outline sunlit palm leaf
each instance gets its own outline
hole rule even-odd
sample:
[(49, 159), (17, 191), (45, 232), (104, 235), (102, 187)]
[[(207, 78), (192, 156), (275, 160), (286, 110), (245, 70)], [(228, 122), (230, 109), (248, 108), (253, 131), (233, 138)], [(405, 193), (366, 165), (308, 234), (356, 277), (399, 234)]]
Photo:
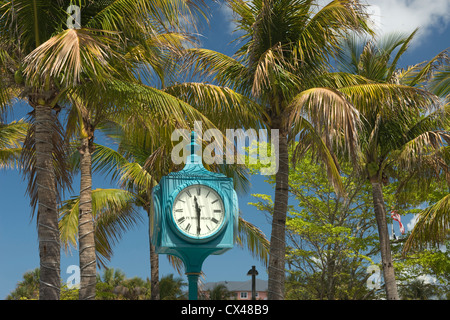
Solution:
[(405, 244), (403, 251), (405, 253), (413, 249), (425, 246), (428, 244), (435, 246), (442, 244), (448, 239), (448, 233), (450, 229), (450, 194), (449, 194), (434, 204), (419, 213), (415, 226)]
[(203, 80), (210, 76), (213, 82), (217, 81), (221, 86), (233, 88), (233, 89), (245, 94), (249, 87), (248, 82), (249, 75), (246, 66), (233, 58), (226, 55), (225, 54), (202, 48), (193, 48), (186, 51), (186, 59), (189, 65), (192, 65), (194, 70), (194, 75), (199, 75)]
[(26, 136), (26, 133), (28, 129), (28, 124), (22, 120), (14, 121), (8, 124), (4, 124), (0, 123), (0, 168), (13, 168), (17, 167), (20, 154), (22, 150), (21, 146)]
[[(336, 147), (335, 150), (342, 150), (347, 147), (353, 159), (358, 151), (358, 140), (357, 131), (360, 126), (359, 113), (348, 100), (345, 95), (337, 90), (330, 88), (313, 88), (304, 91), (297, 95), (292, 101), (290, 107), (290, 117), (289, 122), (293, 125), (301, 122), (304, 117), (316, 128), (314, 129), (328, 139), (327, 143), (328, 147), (332, 147), (331, 142), (333, 141)], [(346, 145), (341, 145), (344, 140)]]
[(327, 170), (328, 179), (332, 184), (337, 192), (345, 196), (344, 188), (337, 159), (334, 153), (330, 152), (331, 146), (326, 143), (319, 133), (315, 130), (314, 126), (305, 119), (301, 119), (297, 124), (299, 132), (299, 141), (294, 150), (294, 155), (292, 160), (294, 164), (309, 150), (311, 150), (311, 154), (318, 159), (324, 164)]
[[(136, 196), (128, 191), (120, 189), (96, 189), (92, 191), (92, 210), (95, 223), (95, 232), (97, 259), (98, 265), (104, 265), (106, 261), (110, 259), (113, 251), (113, 247), (121, 238), (125, 232), (142, 221), (142, 216), (135, 210), (133, 206)], [(77, 248), (78, 229), (79, 197), (64, 201), (60, 210), (60, 224), (61, 240), (67, 250), (70, 245)]]
[[(24, 71), (27, 81), (31, 84), (37, 86), (41, 85), (52, 79), (58, 79), (60, 84), (66, 86), (78, 84), (83, 77), (100, 82), (103, 79), (108, 79), (118, 73), (110, 63), (111, 60), (121, 57), (113, 50), (118, 46), (118, 40), (114, 38), (118, 33), (113, 31), (106, 35), (104, 31), (91, 30), (82, 28), (84, 29), (68, 29), (49, 39), (30, 53), (25, 59), (26, 67)], [(127, 63), (122, 58), (122, 63)]]
[(210, 84), (186, 82), (166, 88), (165, 91), (186, 102), (193, 106), (208, 118), (215, 122), (223, 130), (244, 127), (257, 127), (264, 126), (260, 119), (260, 114), (265, 112), (263, 108), (246, 97), (226, 87), (221, 87)]
[(241, 248), (246, 246), (253, 256), (261, 260), (263, 264), (267, 266), (268, 261), (269, 247), (269, 242), (263, 232), (258, 228), (254, 225), (245, 220), (241, 217), (239, 217), (238, 230), (237, 243)]

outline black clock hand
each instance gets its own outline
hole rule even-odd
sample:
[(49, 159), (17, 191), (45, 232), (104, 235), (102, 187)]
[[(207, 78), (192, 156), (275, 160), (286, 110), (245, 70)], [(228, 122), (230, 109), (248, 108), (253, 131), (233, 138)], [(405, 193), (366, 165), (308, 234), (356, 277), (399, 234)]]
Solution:
[(197, 229), (197, 235), (201, 234), (200, 233), (200, 218), (201, 210), (197, 202), (197, 200), (196, 196), (194, 196), (195, 208), (197, 215), (197, 222), (198, 220)]

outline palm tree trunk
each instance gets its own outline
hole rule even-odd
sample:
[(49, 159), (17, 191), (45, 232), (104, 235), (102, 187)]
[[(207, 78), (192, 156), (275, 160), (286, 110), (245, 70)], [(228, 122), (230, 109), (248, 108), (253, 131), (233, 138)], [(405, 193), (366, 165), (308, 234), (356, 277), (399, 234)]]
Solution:
[(95, 229), (92, 211), (92, 154), (93, 148), (91, 140), (87, 138), (82, 138), (81, 145), (79, 152), (81, 156), (80, 163), (80, 170), (81, 174), (80, 183), (79, 225), (79, 248), (80, 270), (80, 281), (79, 300), (94, 300), (96, 293), (95, 289), (96, 283), (96, 263), (95, 240), (94, 233)]
[[(155, 250), (155, 248), (153, 244), (152, 243), (150, 233), (150, 227), (149, 230), (149, 235), (150, 257), (150, 262), (151, 280), (150, 278), (151, 286), (151, 300), (160, 300), (159, 276), (159, 257)], [(149, 219), (149, 228), (150, 226), (150, 209), (148, 206), (147, 211)]]
[(159, 257), (155, 250), (155, 248), (150, 242), (150, 254), (151, 276), (151, 300), (160, 300), (159, 278)]
[(381, 184), (376, 178), (372, 178), (371, 180), (373, 201), (375, 214), (377, 223), (380, 242), (381, 255), (386, 294), (388, 300), (397, 300), (399, 299), (396, 282), (394, 268), (391, 253), (390, 243), (387, 223)]
[(38, 206), (38, 230), (40, 261), (40, 280), (39, 299), (44, 300), (59, 300), (60, 296), (60, 237), (58, 225), (57, 194), (55, 168), (53, 164), (53, 147), (52, 143), (54, 131), (54, 118), (51, 106), (40, 103), (35, 108), (35, 121), (36, 179)]
[(289, 177), (288, 148), (287, 143), (287, 133), (280, 129), (279, 136), (279, 168), (276, 177), (274, 208), (272, 224), (272, 229), (270, 243), (268, 277), (268, 299), (273, 300), (283, 300), (285, 289), (285, 250), (286, 242), (285, 237), (286, 221), (287, 205), (288, 207)]

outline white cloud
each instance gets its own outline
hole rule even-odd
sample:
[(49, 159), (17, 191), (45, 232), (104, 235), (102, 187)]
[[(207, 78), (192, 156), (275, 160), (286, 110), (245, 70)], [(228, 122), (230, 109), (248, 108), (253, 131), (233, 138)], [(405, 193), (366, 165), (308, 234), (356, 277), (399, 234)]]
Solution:
[(407, 223), (406, 227), (406, 231), (412, 231), (414, 227), (417, 222), (417, 220), (419, 216), (418, 214), (415, 214), (411, 220)]
[(227, 22), (228, 20), (228, 25), (227, 32), (231, 34), (235, 29), (236, 27), (236, 23), (232, 20), (234, 20), (233, 11), (229, 6), (224, 3), (221, 3), (219, 9), (219, 10)]
[(414, 29), (419, 28), (419, 32), (415, 37), (415, 41), (416, 45), (424, 37), (428, 35), (432, 32), (442, 32), (450, 22), (450, 1), (446, 0), (381, 0), (366, 0), (369, 6), (369, 11), (373, 16), (380, 28), (380, 33), (399, 32), (411, 33)]
[[(400, 32), (410, 33), (418, 27), (420, 31), (415, 35), (414, 44), (416, 45), (425, 37), (433, 32), (443, 32), (450, 22), (450, 0), (361, 0), (361, 2), (368, 5), (368, 12), (372, 14), (374, 22), (380, 26), (380, 34), (388, 33), (393, 31)], [(229, 31), (231, 32), (235, 26), (232, 21), (232, 13), (230, 8), (225, 5), (221, 5), (221, 11), (224, 17), (229, 21)], [(318, 0), (317, 2), (320, 8), (332, 0)]]

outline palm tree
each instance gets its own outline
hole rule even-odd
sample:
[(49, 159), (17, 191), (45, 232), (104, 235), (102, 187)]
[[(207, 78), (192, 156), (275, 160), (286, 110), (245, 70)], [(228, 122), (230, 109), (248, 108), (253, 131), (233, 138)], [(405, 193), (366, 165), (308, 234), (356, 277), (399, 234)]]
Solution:
[[(434, 203), (430, 203), (429, 207), (423, 210), (418, 215), (417, 221), (403, 248), (403, 255), (422, 246), (429, 245), (438, 246), (445, 243), (447, 239), (448, 230), (450, 230), (449, 220), (450, 206), (450, 193)], [(446, 103), (445, 107), (447, 111), (450, 107), (450, 68), (447, 57), (446, 63), (442, 65), (434, 71), (430, 79), (426, 84), (430, 91), (442, 98)], [(445, 160), (445, 163), (450, 163), (450, 146), (446, 145), (441, 147), (440, 153)], [(444, 176), (442, 180), (446, 181), (447, 189), (450, 185), (450, 178), (448, 170), (441, 170), (440, 173)], [(450, 123), (447, 123), (446, 131), (450, 132)], [(429, 198), (425, 199), (429, 202)], [(442, 187), (444, 191), (445, 186)]]
[(338, 58), (340, 70), (354, 73), (365, 77), (396, 93), (392, 97), (380, 96), (371, 98), (364, 92), (350, 94), (351, 88), (340, 88), (341, 91), (350, 95), (350, 99), (361, 114), (364, 124), (359, 132), (361, 145), (360, 167), (364, 177), (371, 183), (375, 217), (377, 222), (387, 299), (399, 299), (398, 294), (386, 220), (386, 210), (382, 192), (383, 184), (388, 183), (390, 178), (401, 179), (407, 173), (429, 179), (436, 170), (430, 168), (431, 163), (443, 164), (440, 152), (441, 147), (450, 142), (449, 132), (445, 130), (445, 122), (449, 111), (443, 109), (435, 96), (421, 87), (433, 65), (442, 60), (445, 54), (441, 53), (428, 62), (411, 67), (405, 70), (398, 70), (398, 61), (408, 47), (415, 33), (409, 35), (391, 34), (377, 40), (358, 41), (357, 37), (350, 37), (344, 40), (341, 53)]
[[(64, 104), (77, 101), (81, 109), (86, 110), (84, 97), (106, 97), (105, 92), (111, 93), (111, 87), (115, 88), (115, 97), (120, 97), (127, 93), (120, 90), (127, 85), (111, 79), (130, 80), (134, 78), (133, 67), (148, 60), (139, 49), (143, 47), (151, 51), (147, 36), (153, 34), (157, 23), (173, 26), (181, 23), (179, 13), (186, 14), (195, 3), (187, 3), (183, 1), (162, 1), (158, 2), (139, 0), (98, 1), (82, 0), (77, 2), (81, 8), (81, 29), (66, 29), (67, 15), (66, 9), (73, 1), (59, 0), (55, 3), (41, 0), (18, 0), (1, 2), (2, 68), (13, 81), (5, 81), (9, 86), (1, 86), (1, 108), (20, 90), (34, 110), (34, 120), (27, 139), (23, 162), (30, 181), (28, 189), (33, 207), (38, 203), (38, 230), (40, 243), (42, 278), (41, 299), (59, 299), (59, 244), (57, 204), (60, 186), (70, 185), (70, 176), (66, 169), (64, 159), (67, 151), (62, 143), (62, 130), (57, 120), (57, 114)], [(80, 233), (80, 261), (82, 277), (80, 296), (86, 298), (94, 298), (95, 256), (92, 244), (94, 240), (89, 197), (90, 182), (88, 173), (82, 175), (81, 187), (85, 200), (81, 206)], [(84, 139), (80, 151), (83, 155), (84, 168), (88, 168), (91, 149), (92, 130), (88, 112), (82, 113)], [(154, 102), (155, 95), (167, 107), (167, 97), (150, 90)], [(179, 108), (176, 113), (181, 119), (180, 103), (172, 101), (171, 107)], [(174, 112), (173, 108), (167, 108), (163, 112)], [(128, 87), (128, 100), (133, 91)], [(87, 87), (91, 95), (83, 95)], [(158, 66), (153, 60), (149, 65)], [(149, 102), (148, 90), (145, 103)], [(54, 168), (53, 161), (60, 167)]]
[(210, 300), (226, 300), (230, 298), (232, 294), (232, 292), (228, 291), (227, 287), (223, 284), (217, 284), (210, 290), (209, 291), (209, 296)]
[(0, 88), (0, 106), (1, 110), (15, 98), (24, 98), (33, 109), (33, 123), (28, 132), (29, 138), (24, 147), (25, 153), (23, 169), (28, 170), (29, 180), (28, 191), (31, 197), (31, 202), (33, 209), (37, 208), (38, 233), (40, 257), (40, 299), (59, 299), (60, 277), (59, 264), (60, 260), (57, 203), (60, 184), (69, 182), (62, 165), (56, 169), (53, 165), (53, 160), (59, 160), (64, 149), (56, 143), (62, 142), (56, 115), (51, 111), (58, 108), (57, 104), (58, 88), (48, 76), (42, 84), (32, 84), (22, 76), (26, 65), (26, 57), (31, 53), (61, 27), (65, 12), (64, 1), (51, 2), (36, 0), (0, 1), (0, 68), (2, 72), (2, 84)]
[(174, 274), (171, 274), (161, 278), (160, 283), (160, 292), (161, 300), (183, 300), (187, 298), (181, 289), (187, 284), (183, 282), (181, 278), (174, 278)]
[(429, 283), (425, 283), (425, 280), (416, 279), (402, 287), (400, 291), (403, 299), (408, 300), (429, 300), (435, 293), (433, 285)]
[(39, 293), (40, 271), (38, 267), (32, 271), (26, 272), (23, 276), (23, 281), (19, 282), (16, 289), (12, 292), (5, 298), (8, 300), (31, 299), (37, 299)]
[[(190, 60), (199, 74), (209, 76), (212, 81), (222, 87), (213, 84), (185, 83), (165, 89), (196, 106), (207, 116), (219, 112), (230, 121), (225, 125), (244, 127), (255, 125), (279, 131), (279, 167), (276, 176), (275, 196), (269, 262), (269, 299), (284, 299), (285, 261), (285, 227), (288, 198), (288, 144), (300, 134), (300, 140), (307, 140), (326, 163), (330, 177), (338, 189), (341, 185), (337, 168), (330, 150), (334, 142), (354, 153), (358, 114), (342, 93), (335, 89), (338, 83), (357, 84), (363, 79), (340, 73), (327, 74), (328, 60), (337, 49), (339, 36), (350, 30), (361, 32), (367, 29), (363, 8), (358, 1), (332, 1), (321, 9), (314, 0), (256, 0), (250, 1), (232, 0), (227, 2), (236, 15), (236, 30), (241, 36), (236, 40), (242, 44), (233, 57), (204, 49), (190, 49)], [(211, 105), (208, 99), (219, 93), (232, 93), (237, 101), (232, 109), (225, 108), (220, 104)]]

